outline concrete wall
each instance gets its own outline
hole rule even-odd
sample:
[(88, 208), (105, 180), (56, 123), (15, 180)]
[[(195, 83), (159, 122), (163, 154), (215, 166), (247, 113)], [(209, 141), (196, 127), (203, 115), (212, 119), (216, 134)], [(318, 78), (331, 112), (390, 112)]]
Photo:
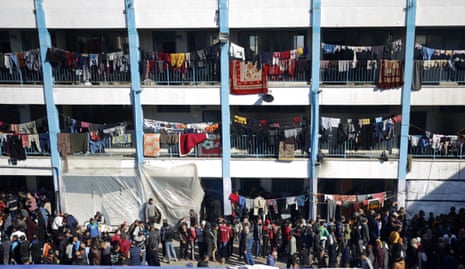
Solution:
[(155, 0), (135, 0), (136, 20), (137, 27), (142, 29), (153, 28), (163, 29), (176, 28), (214, 28), (218, 27), (216, 23), (217, 0), (204, 0), (200, 1), (180, 0), (173, 1)]
[(349, 1), (345, 0), (323, 0), (321, 8), (321, 23), (322, 27), (381, 27), (385, 26), (392, 27), (400, 27), (405, 25), (405, 14), (406, 0), (393, 0), (383, 1), (361, 0), (353, 0)]
[[(220, 91), (219, 86), (214, 85), (210, 86), (187, 86), (183, 87), (171, 86), (143, 86), (141, 101), (143, 105), (220, 105)], [(391, 105), (396, 106), (401, 104), (401, 89), (378, 91), (371, 87), (326, 87), (322, 86), (320, 96), (320, 105), (349, 105), (353, 106), (362, 105)], [(56, 104), (100, 104), (117, 105), (122, 104), (126, 105), (130, 104), (130, 86), (98, 86), (86, 87), (57, 85), (54, 90)], [(309, 86), (299, 86), (293, 87), (281, 86), (269, 87), (269, 91), (275, 99), (270, 103), (264, 102), (260, 95), (230, 95), (230, 105), (258, 105), (269, 106), (288, 105), (292, 106), (305, 105), (310, 105)], [(411, 102), (412, 106), (463, 106), (465, 102), (465, 87), (424, 87), (419, 91), (412, 92)], [(0, 93), (0, 99), (3, 104), (44, 104), (42, 87), (38, 86), (7, 86)]]
[[(135, 6), (137, 27), (142, 29), (155, 28), (163, 29), (184, 28), (217, 28), (216, 13), (218, 8), (216, 0), (191, 1), (187, 0), (168, 1), (158, 0), (135, 0)], [(321, 6), (322, 27), (400, 27), (405, 26), (405, 16), (406, 0), (373, 1), (369, 0), (324, 0)], [(254, 1), (242, 0), (230, 0), (229, 4), (230, 28), (258, 28), (309, 27), (311, 20), (311, 0), (284, 1), (280, 0), (258, 0)], [(49, 28), (71, 28), (116, 29), (125, 27), (124, 0), (101, 0), (97, 1), (87, 0), (78, 1), (70, 0), (44, 0), (44, 6), (47, 16), (46, 20)], [(465, 11), (465, 2), (461, 0), (448, 0), (444, 1), (430, 0), (417, 0), (417, 26), (448, 26), (463, 25), (463, 15)], [(0, 28), (35, 28), (34, 5), (34, 0), (15, 0), (13, 1), (2, 1), (2, 7), (0, 11)]]
[(433, 0), (417, 0), (417, 9), (416, 22), (417, 26), (463, 26), (464, 22), (463, 15), (465, 12), (465, 1), (459, 0), (447, 0), (443, 1)]
[(244, 0), (229, 0), (229, 6), (230, 10), (229, 15), (230, 28), (254, 28), (258, 27), (263, 28), (281, 28), (304, 27), (308, 27), (311, 22), (310, 16), (311, 2), (310, 0), (294, 0), (290, 1), (274, 0), (256, 0), (252, 1)]
[(35, 28), (36, 24), (35, 20), (34, 7), (34, 0), (15, 0), (13, 1), (2, 1), (0, 11), (0, 28), (16, 28), (14, 29), (23, 28)]
[(109, 29), (126, 28), (124, 0), (100, 0), (96, 1), (86, 0), (82, 1), (66, 0), (44, 0), (44, 7), (46, 15), (47, 28), (56, 28), (79, 29), (85, 28), (100, 29)]

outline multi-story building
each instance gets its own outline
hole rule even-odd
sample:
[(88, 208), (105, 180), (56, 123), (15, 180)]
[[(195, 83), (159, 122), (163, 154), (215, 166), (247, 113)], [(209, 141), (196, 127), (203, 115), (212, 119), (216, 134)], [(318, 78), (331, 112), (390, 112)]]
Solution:
[[(144, 169), (193, 165), (195, 173), (212, 202), (207, 208), (230, 214), (229, 195), (235, 189), (245, 198), (265, 197), (280, 204), (278, 212), (285, 216), (296, 212), (288, 207), (297, 198), (300, 211), (307, 217), (325, 217), (334, 200), (343, 214), (350, 214), (350, 205), (360, 202), (376, 207), (373, 201), (397, 202), (412, 212), (420, 210), (447, 213), (452, 206), (464, 207), (465, 173), (465, 37), (464, 2), (455, 0), (437, 1), (433, 0), (349, 1), (340, 0), (246, 1), (209, 0), (199, 1), (120, 0), (80, 1), (46, 0), (17, 0), (0, 3), (0, 125), (3, 141), (0, 162), (0, 184), (2, 191), (34, 191), (42, 189), (54, 193), (59, 210), (73, 211), (82, 221), (100, 209), (112, 215), (128, 201), (137, 201), (112, 222), (132, 216), (128, 210), (136, 211), (146, 197), (133, 197)], [(246, 75), (240, 63), (244, 59), (250, 63), (254, 75), (261, 74), (258, 80), (266, 89), (242, 82)], [(181, 140), (177, 133), (206, 133), (207, 140)], [(193, 152), (184, 156), (185, 143), (194, 146)], [(71, 139), (74, 144), (67, 148), (63, 139)], [(25, 158), (14, 149), (25, 150)], [(243, 85), (249, 92), (240, 94)]]

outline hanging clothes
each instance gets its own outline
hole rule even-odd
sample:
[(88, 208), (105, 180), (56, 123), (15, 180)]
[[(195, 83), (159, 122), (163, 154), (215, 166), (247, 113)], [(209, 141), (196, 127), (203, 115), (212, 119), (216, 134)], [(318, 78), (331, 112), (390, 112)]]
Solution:
[(144, 156), (152, 157), (156, 157), (160, 156), (160, 134), (144, 134), (143, 138), (144, 140)]

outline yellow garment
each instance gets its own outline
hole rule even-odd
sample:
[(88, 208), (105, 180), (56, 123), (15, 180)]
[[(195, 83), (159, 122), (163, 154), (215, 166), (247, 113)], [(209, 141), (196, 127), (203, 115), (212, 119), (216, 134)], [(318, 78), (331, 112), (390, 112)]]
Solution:
[(366, 119), (359, 119), (359, 125), (370, 125), (370, 119), (368, 118), (364, 118)]
[(304, 49), (302, 48), (297, 48), (297, 55), (300, 55), (298, 56), (303, 55), (304, 51)]
[(392, 233), (391, 231), (390, 237), (390, 241), (394, 244), (398, 243), (400, 236), (398, 232), (394, 231)]
[(170, 53), (171, 67), (180, 68), (182, 67), (185, 61), (185, 53), (172, 53), (171, 55)]
[(247, 118), (242, 116), (236, 115), (234, 115), (234, 119), (232, 120), (236, 123), (239, 123), (245, 125), (247, 124)]

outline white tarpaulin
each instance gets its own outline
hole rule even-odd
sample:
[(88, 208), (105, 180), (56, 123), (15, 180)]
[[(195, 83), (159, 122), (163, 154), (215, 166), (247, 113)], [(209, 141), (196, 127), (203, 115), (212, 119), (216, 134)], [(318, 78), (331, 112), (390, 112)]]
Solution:
[(140, 165), (140, 174), (143, 192), (146, 199), (153, 198), (155, 203), (159, 208), (163, 217), (167, 219), (171, 223), (176, 223), (180, 218), (189, 216), (189, 210), (193, 209), (198, 213), (204, 196), (204, 192), (197, 176), (197, 170), (194, 164), (185, 165), (170, 167), (163, 167), (165, 168)]
[(63, 211), (74, 215), (81, 224), (87, 221), (99, 211), (104, 215), (106, 224), (113, 225), (118, 225), (125, 221), (132, 222), (137, 219), (143, 219), (144, 205), (150, 197), (154, 199), (155, 203), (160, 210), (163, 218), (167, 218), (169, 222), (174, 223), (180, 218), (188, 215), (189, 209), (194, 209), (198, 213), (204, 194), (194, 164), (166, 167), (154, 167), (142, 165), (138, 169), (124, 168), (119, 169), (101, 168), (73, 168), (63, 175), (61, 183), (61, 201)]
[(436, 215), (443, 214), (447, 214), (452, 206), (454, 206), (458, 209), (465, 206), (464, 194), (465, 192), (465, 181), (453, 181), (417, 180), (407, 181), (407, 210), (410, 216), (411, 215), (415, 214), (422, 210), (427, 214), (432, 211)]

